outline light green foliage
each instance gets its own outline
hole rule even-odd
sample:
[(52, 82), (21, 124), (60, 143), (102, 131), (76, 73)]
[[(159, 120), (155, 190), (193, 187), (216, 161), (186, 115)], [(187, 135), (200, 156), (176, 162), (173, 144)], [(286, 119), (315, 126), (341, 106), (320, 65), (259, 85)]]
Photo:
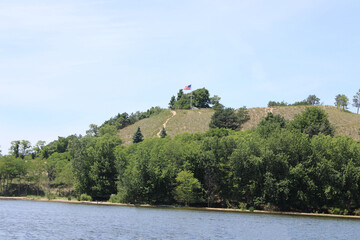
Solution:
[(193, 173), (189, 171), (182, 171), (180, 172), (179, 172), (176, 178), (177, 187), (175, 189), (175, 198), (179, 203), (183, 203), (187, 206), (191, 203), (199, 202), (200, 198), (201, 183), (195, 178)]
[(347, 95), (342, 94), (338, 94), (335, 98), (335, 106), (340, 107), (342, 107), (344, 110), (347, 109), (347, 106), (349, 102), (349, 99), (345, 96)]
[(81, 193), (79, 200), (82, 201), (92, 201), (92, 197), (84, 193), (82, 195)]

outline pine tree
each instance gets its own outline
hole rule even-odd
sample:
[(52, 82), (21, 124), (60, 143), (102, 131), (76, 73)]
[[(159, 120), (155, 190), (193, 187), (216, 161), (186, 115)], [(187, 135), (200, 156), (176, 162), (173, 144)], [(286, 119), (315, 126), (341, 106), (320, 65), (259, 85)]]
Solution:
[(138, 128), (134, 135), (133, 136), (133, 143), (138, 143), (143, 141), (143, 136), (141, 132), (140, 127), (138, 127)]
[(160, 133), (160, 137), (163, 138), (165, 138), (167, 135), (165, 128), (163, 127)]

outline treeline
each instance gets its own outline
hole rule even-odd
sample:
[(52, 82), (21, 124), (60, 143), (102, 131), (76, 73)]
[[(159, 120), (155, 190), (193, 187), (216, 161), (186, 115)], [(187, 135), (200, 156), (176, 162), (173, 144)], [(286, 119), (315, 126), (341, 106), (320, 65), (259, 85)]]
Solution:
[(30, 154), (23, 157), (5, 156), (0, 159), (1, 190), (3, 194), (11, 194), (24, 193), (26, 189), (42, 193), (53, 192), (55, 188), (60, 195), (87, 196), (97, 200), (110, 200), (115, 202), (162, 204), (178, 204), (221, 207), (248, 208), (253, 207), (257, 209), (314, 212), (325, 212), (349, 214), (360, 214), (360, 144), (349, 137), (341, 136), (333, 137), (334, 129), (329, 122), (326, 114), (321, 108), (309, 107), (291, 121), (287, 121), (279, 115), (268, 114), (255, 129), (243, 131), (220, 128), (212, 129), (205, 133), (185, 134), (178, 135), (173, 138), (169, 137), (148, 139), (123, 147), (115, 131), (98, 135), (74, 136), (67, 138), (66, 151), (60, 146), (53, 148), (53, 153), (46, 158), (42, 148), (34, 158)]
[(216, 95), (212, 96), (211, 98), (209, 92), (206, 88), (203, 88), (192, 91), (191, 93), (184, 94), (183, 89), (180, 89), (176, 97), (172, 96), (169, 103), (169, 108), (172, 109), (190, 109), (191, 107), (191, 102), (193, 108), (210, 108), (212, 104), (213, 105), (219, 104), (220, 99), (221, 98)]

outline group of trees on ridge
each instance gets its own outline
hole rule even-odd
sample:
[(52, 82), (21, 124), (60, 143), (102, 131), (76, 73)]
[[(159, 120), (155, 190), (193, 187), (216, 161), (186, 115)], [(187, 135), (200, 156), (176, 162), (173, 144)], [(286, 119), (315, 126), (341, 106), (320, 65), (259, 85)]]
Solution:
[(60, 137), (46, 146), (40, 141), (32, 151), (27, 141), (13, 141), (9, 156), (0, 156), (0, 193), (9, 195), (18, 194), (50, 194), (55, 188), (58, 195), (89, 196), (96, 200), (110, 200), (114, 202), (163, 204), (179, 203), (187, 205), (233, 207), (314, 212), (351, 213), (358, 214), (360, 207), (360, 144), (347, 136), (334, 136), (334, 127), (330, 124), (324, 111), (316, 107), (309, 107), (291, 121), (286, 121), (282, 116), (269, 113), (254, 130), (239, 131), (242, 124), (249, 119), (245, 106), (238, 111), (222, 106), (218, 101), (213, 104), (217, 106), (208, 132), (191, 134), (187, 133), (171, 137), (144, 139), (128, 146), (123, 146), (117, 132), (123, 125), (121, 120), (129, 118), (120, 115), (98, 128), (91, 127), (85, 136), (72, 135), (65, 138)]
[[(281, 106), (296, 106), (303, 105), (301, 106), (312, 105), (320, 105), (320, 99), (314, 95), (309, 95), (307, 99), (291, 104), (289, 104), (284, 101), (279, 102), (273, 101), (269, 101), (268, 103), (268, 107)], [(335, 106), (343, 108), (343, 110), (347, 110), (349, 103), (349, 98), (344, 94), (337, 94), (335, 98)], [(360, 104), (360, 88), (353, 97), (353, 104), (352, 104), (357, 110), (357, 114), (359, 114)]]

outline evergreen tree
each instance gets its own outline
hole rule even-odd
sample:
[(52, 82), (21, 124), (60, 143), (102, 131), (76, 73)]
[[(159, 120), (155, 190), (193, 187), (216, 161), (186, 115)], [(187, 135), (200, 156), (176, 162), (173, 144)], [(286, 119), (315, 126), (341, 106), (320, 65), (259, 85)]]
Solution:
[(133, 143), (138, 143), (143, 141), (143, 136), (141, 132), (140, 127), (138, 127), (138, 128), (134, 135), (133, 136)]
[(165, 138), (167, 135), (165, 128), (163, 127), (160, 133), (160, 137), (163, 138)]
[(169, 104), (169, 108), (172, 109), (173, 109), (176, 102), (175, 96), (172, 96), (170, 101)]

